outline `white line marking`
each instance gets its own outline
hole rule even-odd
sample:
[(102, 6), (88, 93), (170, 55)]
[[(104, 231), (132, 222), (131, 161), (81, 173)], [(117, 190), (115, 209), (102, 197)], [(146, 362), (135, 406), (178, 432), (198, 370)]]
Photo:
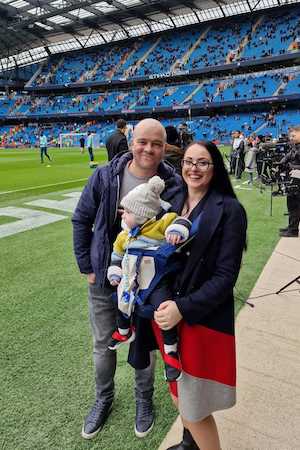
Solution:
[(56, 201), (58, 200), (40, 199), (26, 203), (25, 202), (26, 205), (35, 206), (46, 208), (55, 209), (68, 212), (74, 212), (80, 196), (82, 194), (79, 192), (77, 193), (71, 193), (71, 195), (66, 194), (64, 197), (69, 197), (69, 198), (62, 200)]
[(45, 185), (37, 186), (32, 187), (28, 188), (21, 189), (9, 191), (4, 192), (0, 192), (0, 195), (8, 194), (13, 193), (25, 191), (37, 189), (47, 187), (55, 186), (72, 183), (74, 182), (83, 181), (87, 180), (89, 178), (84, 178), (80, 179), (70, 180), (69, 181), (57, 183)]
[(0, 225), (0, 239), (4, 237), (10, 236), (18, 233), (33, 229), (52, 223), (63, 220), (67, 218), (66, 216), (40, 211), (32, 210), (24, 208), (12, 207), (5, 208), (0, 208), (0, 216), (5, 216), (12, 217), (17, 219), (21, 219), (11, 223)]

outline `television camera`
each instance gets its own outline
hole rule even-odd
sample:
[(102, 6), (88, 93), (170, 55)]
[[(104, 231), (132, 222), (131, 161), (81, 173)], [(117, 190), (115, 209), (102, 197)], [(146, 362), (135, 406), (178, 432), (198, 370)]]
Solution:
[(272, 185), (277, 184), (279, 190), (273, 191), (273, 195), (286, 195), (289, 193), (297, 192), (300, 188), (298, 181), (291, 177), (288, 165), (279, 164), (280, 162), (287, 153), (292, 150), (293, 146), (285, 136), (276, 140), (265, 140), (260, 143), (257, 158), (258, 164), (261, 164), (260, 176), (262, 183), (268, 185)]

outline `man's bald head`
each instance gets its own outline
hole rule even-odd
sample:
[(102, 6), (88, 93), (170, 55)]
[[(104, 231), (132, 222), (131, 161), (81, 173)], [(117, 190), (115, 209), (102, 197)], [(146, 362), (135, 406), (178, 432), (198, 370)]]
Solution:
[(166, 133), (165, 129), (159, 121), (151, 118), (147, 118), (139, 122), (134, 129), (132, 145), (132, 149), (133, 159), (131, 168), (137, 176), (148, 176), (150, 177), (156, 174), (158, 167), (164, 156), (166, 141)]
[(147, 129), (150, 133), (152, 129), (156, 136), (158, 134), (156, 133), (161, 133), (161, 138), (164, 144), (166, 143), (167, 135), (166, 136), (166, 131), (164, 127), (158, 120), (151, 118), (147, 118), (142, 120), (138, 123), (134, 129), (133, 134), (133, 139), (146, 129)]

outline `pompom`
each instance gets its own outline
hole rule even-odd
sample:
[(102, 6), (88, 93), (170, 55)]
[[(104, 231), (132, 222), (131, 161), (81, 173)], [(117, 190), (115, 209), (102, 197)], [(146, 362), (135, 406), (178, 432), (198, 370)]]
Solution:
[(148, 182), (149, 187), (153, 193), (160, 195), (164, 189), (165, 187), (165, 183), (159, 176), (155, 176), (151, 178), (150, 178)]

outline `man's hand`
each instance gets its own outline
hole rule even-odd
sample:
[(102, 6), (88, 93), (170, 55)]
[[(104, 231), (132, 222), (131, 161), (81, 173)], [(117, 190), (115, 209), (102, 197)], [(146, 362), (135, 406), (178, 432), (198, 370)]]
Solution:
[(182, 320), (182, 316), (176, 304), (173, 300), (167, 300), (162, 303), (154, 314), (154, 319), (158, 326), (163, 330), (169, 330), (178, 324)]
[(87, 280), (89, 284), (95, 284), (96, 282), (96, 277), (95, 273), (89, 273), (91, 274), (87, 274)]

